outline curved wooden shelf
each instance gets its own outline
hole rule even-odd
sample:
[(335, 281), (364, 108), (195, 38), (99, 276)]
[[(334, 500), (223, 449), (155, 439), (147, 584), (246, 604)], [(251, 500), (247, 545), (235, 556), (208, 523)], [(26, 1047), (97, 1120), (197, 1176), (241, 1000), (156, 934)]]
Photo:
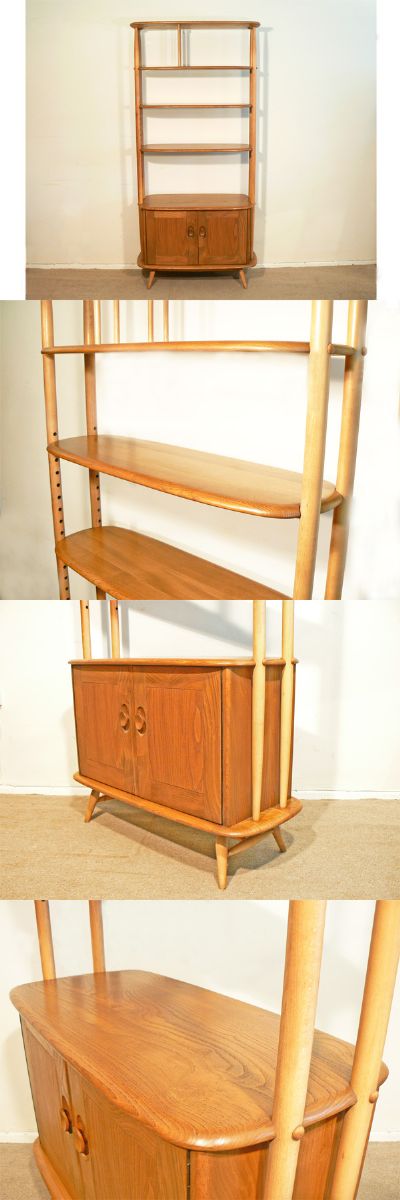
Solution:
[(244, 840), (266, 834), (296, 816), (303, 809), (300, 801), (293, 798), (289, 799), (285, 807), (272, 806), (262, 811), (257, 821), (250, 817), (234, 825), (225, 825), (178, 810), (132, 794), (116, 787), (104, 786), (98, 781), (76, 772), (72, 778), (84, 786), (101, 793), (102, 798), (112, 798), (123, 801), (133, 807), (147, 811), (158, 817), (163, 817), (179, 824), (221, 837), (231, 838), (235, 840)]
[(160, 194), (150, 194), (144, 197), (143, 201), (139, 203), (139, 207), (148, 210), (172, 209), (176, 211), (181, 210), (185, 211), (190, 210), (228, 210), (249, 209), (253, 206), (247, 194), (221, 193), (185, 193), (175, 194), (162, 193)]
[[(302, 478), (299, 473), (190, 449), (154, 442), (104, 435), (88, 435), (53, 442), (48, 445), (48, 451), (51, 456), (73, 462), (96, 472), (107, 474), (165, 493), (217, 507), (259, 516), (279, 518), (299, 518)], [(337, 507), (342, 499), (332, 483), (323, 482), (321, 513)]]
[(224, 599), (283, 598), (282, 594), (259, 583), (215, 564), (140, 533), (116, 527), (99, 527), (82, 530), (57, 541), (55, 547), (57, 559), (91, 582), (98, 588), (116, 599)]
[(198, 110), (209, 109), (251, 109), (252, 107), (248, 102), (240, 103), (190, 103), (190, 101), (186, 103), (150, 103), (140, 104), (139, 108), (143, 110), (164, 109), (172, 110), (181, 109), (194, 109)]
[(131, 23), (130, 27), (135, 29), (175, 29), (179, 27), (182, 29), (237, 29), (243, 28), (252, 29), (260, 27), (260, 22), (254, 21), (174, 21), (140, 21)]
[(249, 152), (250, 148), (249, 144), (238, 144), (220, 143), (202, 144), (198, 143), (186, 144), (182, 143), (174, 144), (160, 143), (162, 144), (144, 144), (141, 148), (141, 153), (146, 154), (182, 154), (186, 155), (216, 153), (240, 153)]
[(137, 68), (140, 72), (169, 72), (182, 73), (194, 71), (242, 71), (251, 74), (253, 69), (247, 64), (223, 65), (206, 64), (200, 65), (180, 65), (176, 64), (163, 66), (157, 65), (152, 66), (148, 65), (142, 65)]
[[(179, 981), (142, 971), (127, 971), (76, 976), (32, 983), (12, 989), (11, 1000), (24, 1019), (76, 1070), (122, 1111), (134, 1117), (165, 1140), (186, 1148), (218, 1152), (260, 1145), (275, 1137), (272, 1116), (280, 1020), (278, 1015), (249, 1004)], [(304, 1119), (306, 1128), (350, 1108), (357, 1098), (350, 1084), (354, 1050), (350, 1044), (322, 1032), (315, 1031)], [(386, 1068), (381, 1064), (379, 1086), (387, 1076)], [(168, 1105), (165, 1087), (160, 1087), (160, 1071), (168, 1086)]]
[(186, 340), (177, 342), (171, 341), (121, 342), (117, 343), (90, 343), (55, 345), (47, 347), (42, 352), (42, 356), (81, 354), (85, 355), (96, 354), (163, 352), (169, 353), (184, 352), (217, 353), (221, 352), (260, 353), (275, 353), (308, 355), (310, 351), (310, 342), (252, 340), (250, 341), (192, 341)]

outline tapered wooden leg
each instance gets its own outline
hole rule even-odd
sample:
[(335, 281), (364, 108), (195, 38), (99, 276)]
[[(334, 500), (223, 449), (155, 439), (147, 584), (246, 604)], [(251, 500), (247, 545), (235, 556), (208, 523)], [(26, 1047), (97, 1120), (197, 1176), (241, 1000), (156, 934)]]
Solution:
[(247, 279), (245, 273), (243, 269), (239, 269), (239, 276), (242, 286), (246, 291), (247, 289)]
[(86, 810), (84, 819), (85, 823), (89, 822), (93, 814), (94, 809), (100, 797), (100, 792), (93, 790), (89, 798)]
[(225, 839), (217, 838), (215, 846), (216, 854), (218, 886), (220, 890), (225, 890), (227, 885), (228, 853), (228, 848)]
[(281, 852), (286, 852), (287, 847), (286, 847), (282, 833), (279, 828), (272, 829), (273, 836)]
[(155, 270), (151, 270), (148, 277), (147, 284), (147, 288), (149, 291), (153, 284), (155, 278), (155, 274), (156, 274)]

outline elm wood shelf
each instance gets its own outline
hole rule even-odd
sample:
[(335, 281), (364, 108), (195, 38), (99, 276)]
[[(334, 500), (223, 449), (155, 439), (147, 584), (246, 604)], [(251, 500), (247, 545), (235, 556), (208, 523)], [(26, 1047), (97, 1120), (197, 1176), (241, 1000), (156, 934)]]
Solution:
[(187, 144), (181, 143), (171, 144), (149, 144), (141, 146), (141, 153), (146, 154), (181, 154), (190, 155), (194, 154), (223, 153), (242, 153), (249, 150), (249, 144), (243, 144), (212, 143), (208, 144), (195, 143)]
[[(187, 1149), (219, 1153), (262, 1145), (275, 1137), (272, 1113), (280, 1020), (277, 1014), (199, 987), (147, 972), (127, 970), (69, 977), (19, 986), (10, 995), (24, 1022), (48, 1042), (54, 1050), (119, 1109), (146, 1126), (164, 1140)], [(337, 1115), (357, 1102), (350, 1083), (354, 1048), (345, 1042), (315, 1030), (304, 1118), (305, 1129)], [(164, 1086), (160, 1085), (160, 1080), (169, 1081), (169, 1103), (166, 1107)], [(382, 1066), (378, 1085), (385, 1081), (388, 1071)]]
[(134, 29), (179, 29), (244, 29), (259, 28), (260, 22), (248, 21), (181, 21), (172, 20), (168, 21), (131, 22), (130, 27)]
[(290, 1200), (355, 1200), (360, 1180), (376, 1103), (388, 1072), (382, 1061), (400, 953), (400, 901), (376, 902), (356, 1045), (315, 1029), (326, 907), (325, 901), (293, 901), (289, 903), (281, 1015), (172, 978), (139, 969), (107, 972), (101, 901), (88, 901), (93, 975), (57, 978), (49, 902), (38, 900), (35, 909), (43, 981), (16, 987), (10, 996), (19, 1013), (39, 1136), (34, 1146), (35, 1159), (53, 1200), (120, 1200), (124, 1197), (154, 1196), (159, 1200)]
[[(139, 533), (118, 527), (99, 526), (82, 530), (55, 541), (56, 559), (62, 574), (70, 569), (95, 585), (98, 596), (110, 595), (117, 599), (247, 599), (260, 598), (281, 599), (282, 594), (256, 581), (163, 542)], [(65, 588), (65, 575), (61, 574), (61, 583)]]
[[(50, 455), (85, 467), (101, 474), (108, 474), (159, 491), (224, 509), (271, 518), (300, 518), (302, 476), (298, 473), (209, 453), (166, 444), (106, 435), (90, 435), (51, 442), (47, 448)], [(321, 513), (334, 508), (343, 501), (332, 483), (322, 482)]]
[[(157, 23), (134, 23), (134, 63), (137, 184), (141, 249), (137, 265), (149, 272), (147, 286), (151, 287), (158, 271), (238, 271), (242, 287), (247, 288), (246, 268), (255, 265), (254, 242), (254, 222), (256, 191), (256, 125), (257, 121), (256, 60), (256, 32), (259, 22), (195, 24), (181, 22)], [(168, 195), (168, 205), (155, 203), (156, 197), (146, 197), (145, 160), (148, 155), (175, 155), (188, 156), (206, 154), (248, 155), (248, 194), (245, 205), (236, 205), (237, 196), (233, 195), (219, 208), (217, 197), (199, 196), (196, 211), (200, 216), (193, 218), (193, 206), (185, 195)], [(194, 109), (242, 109), (248, 121), (248, 138), (242, 143), (153, 143), (144, 130), (144, 119), (151, 120), (151, 112), (158, 108), (173, 110), (176, 116), (180, 111)], [(238, 98), (236, 103), (220, 101), (202, 104), (196, 98), (182, 103), (152, 102), (143, 95), (143, 77), (154, 73), (179, 75), (206, 74), (219, 75), (236, 74), (248, 76), (248, 95), (244, 101)], [(191, 28), (208, 28), (212, 30), (245, 29), (249, 30), (249, 61), (239, 64), (197, 64), (184, 61), (182, 33)], [(143, 62), (142, 39), (146, 30), (151, 29), (177, 29), (177, 60), (175, 64), (153, 65)]]
[(184, 194), (155, 194), (144, 196), (141, 206), (143, 210), (172, 210), (176, 211), (183, 210), (226, 210), (246, 210), (251, 208), (251, 202), (247, 194), (215, 194), (188, 193)]
[[(120, 336), (120, 303), (114, 300), (114, 342), (102, 342), (100, 302), (84, 301), (84, 339), (82, 345), (57, 345), (54, 336), (52, 303), (42, 301), (42, 347), (50, 485), (60, 597), (69, 599), (69, 566), (96, 585), (98, 598), (105, 598), (106, 591), (116, 598), (240, 598), (283, 597), (280, 591), (130, 530), (102, 528), (100, 474), (107, 474), (169, 494), (233, 511), (273, 518), (296, 518), (299, 522), (293, 597), (306, 600), (312, 596), (320, 515), (333, 511), (333, 516), (325, 597), (340, 600), (346, 560), (350, 509), (354, 480), (361, 401), (367, 302), (349, 302), (347, 343), (332, 342), (333, 302), (313, 301), (310, 341), (242, 340), (169, 342), (169, 302), (163, 308), (163, 340), (154, 341), (154, 304), (148, 301), (148, 342), (122, 342)], [(98, 354), (147, 352), (153, 353), (288, 353), (308, 357), (308, 397), (302, 474), (197, 450), (99, 433), (96, 402), (96, 359)], [(84, 361), (86, 409), (86, 437), (59, 439), (55, 363), (62, 354), (81, 354)], [(64, 459), (79, 464), (89, 471), (92, 529), (65, 536), (60, 465)], [(336, 355), (344, 359), (343, 405), (336, 484), (323, 481), (328, 416), (330, 359)]]

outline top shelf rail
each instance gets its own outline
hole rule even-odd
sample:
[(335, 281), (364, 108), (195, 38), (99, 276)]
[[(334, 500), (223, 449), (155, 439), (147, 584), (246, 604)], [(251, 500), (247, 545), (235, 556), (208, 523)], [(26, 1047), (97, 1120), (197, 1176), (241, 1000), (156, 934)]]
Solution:
[(130, 27), (136, 29), (187, 29), (238, 29), (243, 28), (251, 29), (260, 27), (260, 23), (256, 21), (160, 21), (138, 22), (131, 22)]

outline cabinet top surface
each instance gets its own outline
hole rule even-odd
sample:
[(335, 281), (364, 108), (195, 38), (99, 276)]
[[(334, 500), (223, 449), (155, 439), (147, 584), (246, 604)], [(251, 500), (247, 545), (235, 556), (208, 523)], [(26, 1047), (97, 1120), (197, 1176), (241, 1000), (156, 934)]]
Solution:
[[(140, 971), (124, 971), (71, 977), (15, 987), (10, 997), (24, 1019), (72, 1065), (115, 1104), (158, 1133), (164, 1139), (188, 1148), (231, 1149), (259, 1144), (273, 1138), (272, 1109), (280, 1017), (259, 1008), (183, 982)], [(320, 1032), (315, 1033), (304, 1124), (308, 1125), (350, 1106), (355, 1100), (350, 1084), (353, 1048), (346, 1043)]]

